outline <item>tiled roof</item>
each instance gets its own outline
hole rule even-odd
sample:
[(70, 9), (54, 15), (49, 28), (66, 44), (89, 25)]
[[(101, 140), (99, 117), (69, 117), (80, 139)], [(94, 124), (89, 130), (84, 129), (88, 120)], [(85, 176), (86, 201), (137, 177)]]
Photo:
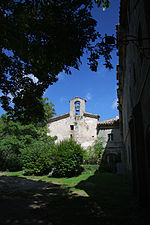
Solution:
[(119, 117), (117, 116), (118, 117), (114, 118), (102, 121), (98, 123), (98, 126), (109, 126), (110, 124), (110, 126), (114, 125), (118, 125), (119, 127)]
[(90, 113), (85, 112), (84, 115), (86, 117), (88, 117), (95, 118), (99, 120), (100, 116), (96, 114)]

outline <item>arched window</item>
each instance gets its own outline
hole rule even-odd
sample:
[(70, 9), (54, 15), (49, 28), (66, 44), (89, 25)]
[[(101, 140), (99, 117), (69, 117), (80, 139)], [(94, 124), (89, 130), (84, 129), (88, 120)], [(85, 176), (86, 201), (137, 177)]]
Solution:
[(75, 104), (75, 111), (76, 115), (80, 115), (80, 101), (76, 101)]

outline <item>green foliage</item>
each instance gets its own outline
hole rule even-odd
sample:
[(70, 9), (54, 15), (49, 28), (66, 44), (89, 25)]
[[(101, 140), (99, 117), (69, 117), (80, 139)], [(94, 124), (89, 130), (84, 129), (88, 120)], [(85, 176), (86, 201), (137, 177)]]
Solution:
[[(21, 122), (23, 124), (32, 124), (40, 126), (45, 126), (47, 123), (48, 119), (53, 117), (56, 113), (55, 112), (54, 105), (50, 100), (50, 103), (48, 98), (42, 98), (42, 97), (38, 99), (38, 106), (34, 101), (37, 101), (36, 96), (34, 96), (34, 100), (33, 102), (31, 99), (26, 98), (26, 100), (24, 99), (20, 96), (17, 101), (19, 101), (21, 105), (19, 106), (14, 106), (18, 108), (15, 108), (11, 110), (7, 113), (7, 117), (12, 120)], [(34, 108), (33, 110), (33, 106), (34, 104)], [(22, 105), (21, 103), (22, 101)], [(25, 105), (26, 103), (26, 107)]]
[(110, 5), (110, 1), (108, 0), (95, 0), (95, 2), (98, 6), (99, 8), (101, 5), (102, 9), (108, 8)]
[(103, 143), (103, 139), (101, 138), (97, 138), (99, 139), (95, 140), (94, 145), (87, 148), (84, 155), (84, 162), (87, 164), (99, 164), (102, 158), (104, 150)]
[(51, 149), (54, 147), (54, 141), (51, 137), (51, 141), (47, 142), (36, 141), (29, 146), (25, 149), (23, 151), (21, 155), (21, 158), (23, 166), (24, 174), (29, 175), (41, 175), (48, 174), (50, 171), (52, 167), (51, 155), (52, 153)]
[[(61, 72), (71, 73), (71, 68), (79, 69), (81, 58), (85, 51), (89, 53), (88, 61), (92, 71), (96, 71), (100, 57), (104, 56), (105, 66), (111, 68), (112, 66), (110, 62), (112, 49), (100, 40), (101, 35), (96, 30), (97, 23), (92, 15), (93, 0), (73, 0), (59, 0), (55, 1), (47, 0), (46, 1), (40, 0), (37, 1), (33, 0), (5, 0), (7, 1), (2, 0), (0, 4), (1, 25), (0, 42), (1, 62), (0, 67), (1, 71), (0, 82), (0, 88), (2, 92), (0, 99), (3, 109), (23, 121), (23, 119), (29, 122), (41, 120), (44, 115), (44, 111), (41, 98), (48, 87), (58, 80), (57, 75)], [(108, 7), (108, 0), (95, 0), (98, 6)]]
[(52, 118), (55, 114), (56, 116), (56, 113), (54, 107), (55, 106), (50, 100), (50, 103), (48, 97), (45, 98), (42, 98), (42, 100), (44, 111), (44, 122), (43, 120), (44, 124), (45, 125), (46, 125), (48, 121), (48, 119)]
[[(52, 138), (47, 136), (47, 126), (45, 126), (45, 122), (43, 122), (36, 124), (37, 125), (33, 124), (24, 125), (19, 122), (10, 120), (7, 115), (3, 115), (0, 119), (0, 170), (7, 170), (14, 171), (19, 170), (21, 169), (23, 165), (23, 161), (21, 159), (21, 155), (26, 149), (30, 149), (33, 143), (34, 143), (34, 147), (36, 142), (39, 143), (39, 142), (44, 145), (45, 144), (53, 142), (53, 144), (56, 138)], [(47, 114), (45, 118), (47, 118), (55, 112), (51, 110), (51, 105), (49, 108), (49, 103), (45, 106), (47, 107), (45, 111), (47, 111)], [(38, 144), (37, 147), (38, 149)]]
[(21, 125), (21, 123), (8, 120), (6, 117), (4, 117), (0, 119), (0, 158), (1, 158), (0, 163), (0, 168), (1, 170), (5, 170), (7, 169), (12, 171), (21, 169), (22, 165), (20, 159), (20, 157), (21, 151), (33, 142), (33, 140), (38, 138), (37, 130), (36, 129), (32, 124), (28, 125)]
[(64, 140), (56, 145), (56, 148), (54, 153), (53, 154), (53, 171), (52, 175), (56, 177), (71, 177), (76, 175), (80, 173), (81, 171), (81, 165), (83, 161), (83, 150), (79, 144), (72, 140)]

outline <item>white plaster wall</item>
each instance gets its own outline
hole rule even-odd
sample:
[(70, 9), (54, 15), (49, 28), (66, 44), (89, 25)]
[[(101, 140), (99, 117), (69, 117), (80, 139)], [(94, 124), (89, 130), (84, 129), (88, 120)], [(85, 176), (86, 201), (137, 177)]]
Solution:
[(48, 135), (54, 137), (52, 136), (56, 136), (58, 137), (56, 141), (57, 142), (59, 142), (65, 139), (69, 139), (70, 137), (70, 117), (66, 117), (68, 118), (63, 118), (60, 120), (54, 121), (48, 124), (48, 128), (49, 130)]
[[(49, 130), (48, 135), (54, 137), (52, 136), (57, 136), (58, 138), (56, 142), (59, 142), (65, 139), (69, 139), (72, 134), (73, 139), (79, 143), (83, 148), (87, 148), (87, 147), (92, 145), (96, 139), (97, 137), (97, 132), (96, 127), (97, 129), (97, 124), (98, 120), (96, 118), (92, 118), (83, 116), (76, 116), (74, 117), (70, 117), (59, 119), (61, 120), (54, 121), (48, 124), (48, 128)], [(71, 130), (70, 125), (74, 125), (74, 130)]]
[[(98, 137), (101, 137), (103, 141), (103, 145), (106, 151), (108, 152), (112, 152), (116, 153), (121, 151), (121, 147), (122, 147), (120, 139), (120, 131), (118, 127), (118, 129), (116, 128), (109, 129), (105, 128), (107, 129), (99, 129), (98, 132)], [(112, 141), (108, 141), (108, 134), (113, 134), (113, 139)]]
[(87, 148), (87, 147), (92, 145), (96, 139), (97, 137), (96, 129), (97, 125), (97, 119), (95, 118), (84, 117), (81, 119), (79, 119), (75, 127), (75, 140), (77, 140), (77, 142), (81, 144), (82, 147)]
[(100, 137), (104, 140), (103, 144), (105, 145), (103, 145), (105, 148), (108, 140), (108, 133), (109, 135), (112, 131), (112, 129), (102, 129), (101, 131), (101, 128), (98, 132), (98, 137)]

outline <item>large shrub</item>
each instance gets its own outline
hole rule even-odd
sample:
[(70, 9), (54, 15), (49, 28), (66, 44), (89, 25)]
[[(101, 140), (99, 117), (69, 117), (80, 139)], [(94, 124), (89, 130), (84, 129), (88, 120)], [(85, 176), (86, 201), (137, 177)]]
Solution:
[(81, 165), (83, 162), (83, 150), (79, 144), (78, 144), (74, 141), (70, 139), (71, 140), (66, 140), (62, 141), (56, 145), (55, 153), (54, 151), (53, 154), (53, 171), (52, 175), (56, 177), (71, 177), (76, 175), (80, 173), (81, 171)]
[(51, 171), (52, 165), (51, 155), (53, 151), (54, 145), (54, 143), (52, 139), (50, 142), (36, 141), (29, 146), (25, 149), (23, 151), (21, 155), (22, 162), (23, 166), (24, 173), (27, 175), (43, 175), (47, 174)]

